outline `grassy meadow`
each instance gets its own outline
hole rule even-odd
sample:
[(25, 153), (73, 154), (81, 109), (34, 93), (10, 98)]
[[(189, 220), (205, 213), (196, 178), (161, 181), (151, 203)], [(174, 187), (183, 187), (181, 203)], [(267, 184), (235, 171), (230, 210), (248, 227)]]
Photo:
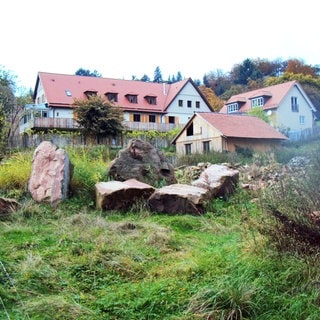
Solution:
[[(239, 188), (229, 200), (214, 199), (206, 205), (206, 213), (202, 216), (157, 214), (149, 211), (145, 203), (137, 203), (126, 213), (111, 211), (106, 213), (95, 209), (94, 183), (107, 180), (107, 165), (117, 154), (105, 147), (78, 148), (66, 149), (74, 168), (70, 198), (57, 206), (35, 203), (27, 192), (27, 184), (30, 173), (33, 150), (13, 153), (0, 164), (0, 196), (17, 199), (22, 206), (14, 215), (1, 217), (0, 224), (1, 243), (0, 250), (0, 319), (66, 320), (145, 319), (206, 319), (313, 320), (320, 319), (320, 261), (317, 240), (320, 233), (318, 226), (308, 224), (304, 217), (304, 210), (316, 210), (319, 203), (313, 199), (320, 195), (319, 179), (320, 171), (304, 172), (304, 183), (290, 183), (290, 192), (284, 192), (274, 189), (264, 194)], [(318, 140), (309, 144), (289, 145), (274, 155), (277, 163), (285, 164), (294, 156), (309, 156), (314, 159), (312, 170), (320, 168)], [(179, 159), (178, 163), (191, 165), (202, 161), (250, 164), (254, 158), (228, 154), (197, 155)], [(281, 211), (291, 224), (302, 227), (293, 229), (275, 219), (268, 209)], [(310, 230), (312, 240), (298, 230)]]

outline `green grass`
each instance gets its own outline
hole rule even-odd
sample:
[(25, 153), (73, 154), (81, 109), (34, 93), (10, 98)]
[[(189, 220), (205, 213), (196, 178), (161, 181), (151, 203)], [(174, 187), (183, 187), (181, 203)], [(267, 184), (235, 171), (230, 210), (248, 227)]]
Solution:
[[(103, 320), (108, 319), (170, 319), (174, 320), (209, 319), (266, 319), (290, 319), (301, 320), (320, 319), (320, 263), (317, 255), (304, 255), (277, 252), (269, 243), (268, 238), (258, 233), (261, 214), (259, 207), (245, 191), (239, 190), (227, 201), (217, 199), (207, 204), (207, 212), (203, 216), (152, 214), (141, 204), (126, 214), (115, 212), (102, 212), (95, 209), (91, 196), (93, 183), (104, 176), (109, 157), (104, 149), (88, 153), (81, 149), (70, 152), (70, 157), (75, 165), (74, 187), (78, 190), (73, 197), (56, 207), (35, 203), (24, 190), (26, 181), (18, 185), (13, 183), (13, 178), (0, 167), (0, 195), (18, 194), (21, 206), (17, 213), (0, 221), (1, 244), (0, 249), (0, 319), (77, 319)], [(8, 167), (17, 168), (21, 162), (24, 172), (28, 172), (28, 158), (19, 156), (7, 160)]]

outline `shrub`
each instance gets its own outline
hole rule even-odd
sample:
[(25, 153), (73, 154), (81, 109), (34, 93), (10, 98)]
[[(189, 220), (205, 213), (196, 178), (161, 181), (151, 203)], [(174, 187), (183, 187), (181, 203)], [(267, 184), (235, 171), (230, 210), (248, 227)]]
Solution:
[(293, 251), (301, 253), (308, 253), (320, 250), (320, 188), (319, 184), (320, 174), (320, 158), (319, 153), (320, 147), (311, 154), (311, 164), (301, 168), (295, 168), (295, 172), (285, 175), (275, 186), (264, 193), (262, 197), (262, 206), (264, 214), (264, 220), (259, 230), (268, 237), (272, 244), (276, 246), (280, 251)]

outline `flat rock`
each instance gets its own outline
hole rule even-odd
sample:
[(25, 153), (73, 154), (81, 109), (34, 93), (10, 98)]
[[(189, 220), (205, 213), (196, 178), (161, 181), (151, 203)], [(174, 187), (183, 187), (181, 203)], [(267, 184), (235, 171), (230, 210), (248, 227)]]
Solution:
[(161, 213), (178, 214), (188, 214), (199, 215), (204, 213), (205, 209), (204, 207), (205, 203), (209, 198), (210, 193), (207, 189), (195, 186), (184, 184), (174, 184), (165, 186), (157, 190), (152, 194), (148, 200), (148, 203), (152, 211)]
[(212, 164), (202, 171), (198, 179), (192, 182), (192, 185), (210, 190), (211, 198), (221, 197), (226, 198), (230, 196), (234, 192), (236, 187), (239, 182), (239, 171), (231, 168), (229, 166), (221, 164)]
[(119, 181), (100, 182), (95, 185), (96, 193), (96, 205), (97, 209), (104, 210), (118, 210), (123, 211), (128, 210), (135, 202), (143, 200), (147, 200), (153, 192), (154, 192), (155, 188), (145, 183), (139, 181), (135, 179), (129, 179), (123, 182)]

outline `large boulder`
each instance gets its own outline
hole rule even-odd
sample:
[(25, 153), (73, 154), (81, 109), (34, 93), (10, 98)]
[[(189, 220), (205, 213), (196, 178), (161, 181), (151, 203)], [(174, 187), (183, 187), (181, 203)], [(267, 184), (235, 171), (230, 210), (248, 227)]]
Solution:
[(147, 200), (153, 192), (154, 192), (155, 188), (147, 184), (141, 182), (135, 179), (130, 179), (124, 182), (116, 181), (100, 182), (95, 185), (96, 193), (96, 205), (97, 209), (106, 210), (118, 210), (123, 211), (128, 210), (135, 202), (143, 200)]
[(192, 182), (192, 185), (195, 186), (207, 189), (210, 191), (211, 198), (221, 197), (228, 198), (234, 191), (239, 182), (239, 171), (229, 167), (229, 166), (222, 164), (212, 164), (202, 171), (198, 179)]
[(115, 180), (119, 181), (123, 181), (131, 179), (135, 179), (153, 186), (166, 185), (172, 184), (177, 182), (173, 166), (166, 158), (163, 153), (147, 142), (138, 139), (134, 139), (129, 142), (128, 147), (120, 151), (118, 157), (110, 163), (109, 170), (109, 176)]
[(48, 141), (44, 141), (36, 148), (33, 156), (31, 173), (28, 185), (28, 189), (35, 201), (39, 202), (43, 201), (52, 204), (56, 204), (67, 198), (69, 190), (69, 186), (72, 174), (72, 169), (73, 167), (65, 150), (59, 148)]
[(210, 194), (209, 190), (202, 188), (185, 184), (172, 184), (158, 189), (152, 194), (148, 200), (149, 205), (151, 210), (157, 212), (161, 213), (176, 214), (188, 214), (199, 215), (205, 213), (205, 205), (206, 201), (210, 199)]

